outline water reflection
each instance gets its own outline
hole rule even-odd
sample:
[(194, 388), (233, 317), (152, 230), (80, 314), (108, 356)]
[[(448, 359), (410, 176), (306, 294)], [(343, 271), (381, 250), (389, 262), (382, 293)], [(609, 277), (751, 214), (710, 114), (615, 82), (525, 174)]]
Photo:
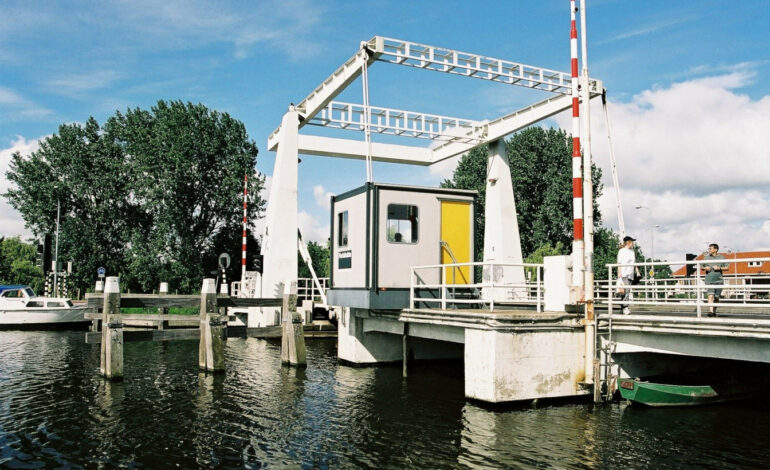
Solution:
[(59, 467), (130, 465), (135, 468), (257, 468), (285, 466), (299, 468), (602, 468), (763, 467), (770, 457), (763, 444), (770, 439), (770, 414), (761, 403), (678, 410), (643, 410), (617, 404), (596, 407), (584, 402), (537, 408), (490, 408), (464, 400), (462, 362), (416, 363), (405, 380), (399, 366), (354, 368), (337, 364), (334, 340), (308, 340), (308, 369), (281, 367), (279, 341), (232, 339), (226, 343), (226, 374), (211, 375), (198, 371), (197, 341), (125, 344), (125, 382), (113, 383), (98, 377), (99, 346), (83, 344), (82, 333), (0, 332), (0, 466)]

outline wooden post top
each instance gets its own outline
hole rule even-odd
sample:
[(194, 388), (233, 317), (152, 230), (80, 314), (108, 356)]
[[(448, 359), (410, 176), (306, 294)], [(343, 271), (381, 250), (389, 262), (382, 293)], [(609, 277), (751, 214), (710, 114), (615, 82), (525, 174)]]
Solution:
[(106, 278), (104, 289), (104, 294), (115, 293), (120, 293), (119, 284), (119, 277), (115, 276), (111, 276)]

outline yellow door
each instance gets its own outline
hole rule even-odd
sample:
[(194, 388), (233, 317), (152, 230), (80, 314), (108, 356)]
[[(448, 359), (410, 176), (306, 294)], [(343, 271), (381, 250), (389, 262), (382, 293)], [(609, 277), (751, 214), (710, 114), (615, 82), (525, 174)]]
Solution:
[[(448, 245), (441, 247), (441, 264), (461, 263), (471, 262), (471, 202), (455, 201), (441, 201), (441, 240)], [(444, 282), (451, 284), (471, 284), (471, 270), (469, 266), (457, 268), (444, 268)], [(453, 254), (455, 261), (451, 258)]]

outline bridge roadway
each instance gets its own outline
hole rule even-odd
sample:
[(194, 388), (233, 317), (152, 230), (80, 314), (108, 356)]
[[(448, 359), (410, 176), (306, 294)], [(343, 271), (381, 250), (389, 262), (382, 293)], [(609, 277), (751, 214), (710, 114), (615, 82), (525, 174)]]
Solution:
[[(697, 316), (695, 306), (667, 305), (633, 306), (629, 315), (620, 314), (620, 310), (614, 310), (611, 317), (605, 309), (597, 309), (600, 331), (600, 341), (613, 343), (613, 357), (628, 374), (636, 376), (672, 372), (659, 362), (661, 354), (695, 357), (700, 358), (745, 361), (757, 363), (770, 363), (770, 306), (758, 306), (750, 308), (723, 303), (717, 309), (718, 317)], [(648, 359), (640, 362), (643, 357)]]

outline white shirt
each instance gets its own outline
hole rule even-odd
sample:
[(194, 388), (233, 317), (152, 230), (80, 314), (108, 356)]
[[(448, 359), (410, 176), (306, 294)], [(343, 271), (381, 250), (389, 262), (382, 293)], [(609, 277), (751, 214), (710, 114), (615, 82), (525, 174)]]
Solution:
[[(635, 262), (635, 254), (632, 248), (623, 247), (619, 251), (617, 257), (617, 264), (630, 264)], [(619, 277), (632, 277), (634, 273), (634, 266), (620, 266), (619, 269)]]

